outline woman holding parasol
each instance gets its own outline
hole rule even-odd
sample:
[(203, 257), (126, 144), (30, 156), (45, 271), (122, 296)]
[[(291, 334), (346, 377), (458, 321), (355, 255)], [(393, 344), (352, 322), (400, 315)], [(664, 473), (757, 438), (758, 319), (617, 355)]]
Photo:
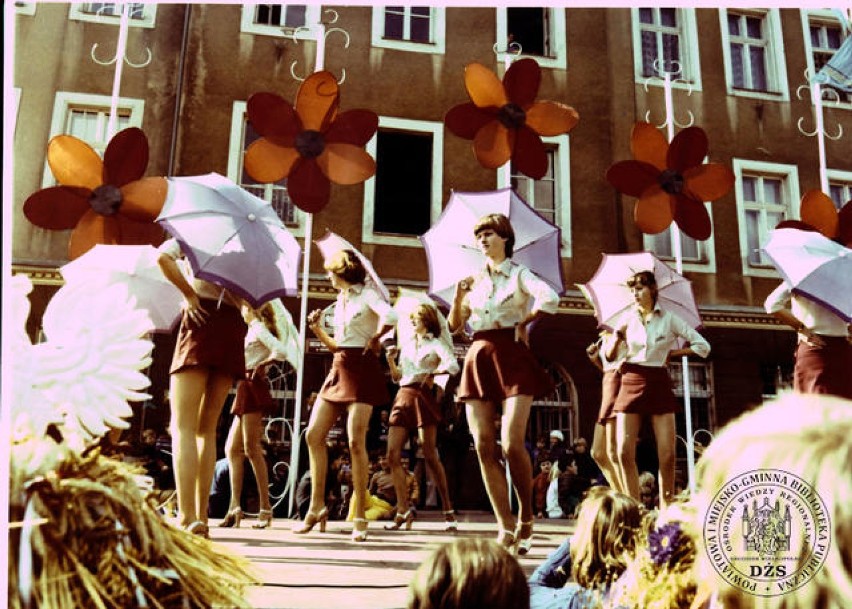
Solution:
[[(448, 319), (450, 330), (459, 331), (467, 322), (474, 331), (473, 342), (465, 359), (458, 395), (467, 405), (467, 416), (477, 450), (484, 482), (500, 528), (498, 541), (506, 547), (517, 548), (519, 554), (526, 554), (530, 550), (534, 512), (532, 497), (532, 468), (524, 440), (533, 397), (547, 392), (551, 382), (528, 347), (528, 325), (544, 314), (557, 312), (559, 298), (555, 291), (526, 267), (511, 260), (516, 236), (507, 216), (498, 213), (482, 216), (473, 229), (477, 244), (487, 263), (477, 275), (461, 280), (456, 286)], [(497, 457), (497, 429), (494, 421), (500, 418), (501, 447), (508, 464), (519, 505), (519, 522), (517, 527), (510, 507), (507, 481)]]

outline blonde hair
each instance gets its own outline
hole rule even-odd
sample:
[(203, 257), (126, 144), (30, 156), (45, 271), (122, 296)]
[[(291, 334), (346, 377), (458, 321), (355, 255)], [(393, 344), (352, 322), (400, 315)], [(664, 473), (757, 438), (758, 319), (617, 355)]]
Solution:
[[(842, 609), (852, 597), (852, 573), (848, 556), (852, 555), (852, 416), (852, 401), (826, 395), (787, 393), (743, 415), (727, 425), (705, 451), (697, 467), (698, 492), (695, 498), (697, 526), (701, 525), (716, 493), (731, 480), (749, 471), (763, 468), (781, 470), (799, 477), (812, 486), (826, 506), (830, 523), (829, 540), (824, 563), (805, 585), (779, 596), (759, 597), (740, 591), (717, 576), (705, 550), (699, 552), (700, 576), (717, 582), (717, 591), (726, 609), (776, 608), (781, 609)], [(742, 532), (736, 529), (734, 543), (740, 543)], [(809, 555), (805, 553), (799, 560), (807, 560)]]
[(606, 487), (591, 487), (581, 505), (571, 546), (572, 574), (574, 581), (584, 588), (602, 590), (610, 586), (626, 568), (628, 560), (634, 554), (636, 534), (641, 525), (641, 506), (635, 499)]
[(415, 317), (421, 321), (428, 332), (430, 333), (436, 338), (440, 337), (441, 333), (441, 325), (436, 307), (429, 304), (423, 303), (418, 306), (412, 313), (412, 317)]
[(324, 269), (333, 273), (348, 283), (353, 285), (365, 283), (366, 278), (366, 270), (362, 262), (354, 250), (346, 249), (337, 252), (330, 256), (324, 264)]
[(408, 609), (530, 609), (530, 596), (526, 576), (515, 558), (494, 541), (480, 538), (463, 538), (441, 545), (430, 554), (417, 570), (409, 587)]

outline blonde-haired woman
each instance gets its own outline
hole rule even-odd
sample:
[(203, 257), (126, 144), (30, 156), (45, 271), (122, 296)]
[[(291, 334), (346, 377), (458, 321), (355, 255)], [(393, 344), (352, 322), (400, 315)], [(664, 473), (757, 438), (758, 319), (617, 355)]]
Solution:
[(355, 251), (347, 249), (330, 256), (324, 265), (332, 285), (338, 292), (334, 312), (334, 336), (329, 336), (320, 324), (321, 310), (315, 310), (308, 317), (309, 326), (316, 336), (334, 355), (331, 369), (323, 384), (313, 408), (306, 433), (312, 481), (311, 503), (303, 523), (292, 531), (298, 534), (309, 533), (317, 524), (323, 531), (329, 514), (325, 504), (325, 481), (327, 470), (326, 438), (331, 427), (344, 412), (348, 413), (347, 426), (352, 472), (354, 511), (352, 541), (362, 542), (367, 540), (367, 521), (365, 516), (369, 464), (366, 447), (366, 435), (373, 406), (389, 402), (385, 376), (378, 359), (380, 337), (392, 329), (397, 317), (393, 309), (374, 288), (365, 284), (368, 273)]

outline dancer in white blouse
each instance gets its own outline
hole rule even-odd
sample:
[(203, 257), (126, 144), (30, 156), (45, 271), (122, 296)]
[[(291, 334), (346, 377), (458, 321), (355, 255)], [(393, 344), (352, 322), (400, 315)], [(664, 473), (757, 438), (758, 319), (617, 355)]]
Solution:
[(414, 331), (409, 340), (399, 345), (399, 362), (397, 366), (395, 350), (387, 350), (387, 358), (393, 380), (400, 385), (390, 416), (387, 453), (393, 477), (397, 500), (396, 513), (393, 525), (385, 528), (396, 530), (405, 524), (406, 530), (410, 529), (415, 516), (415, 510), (408, 500), (407, 481), (401, 460), (401, 452), (411, 430), (417, 429), (427, 467), (431, 473), (441, 500), (447, 530), (457, 530), (457, 525), (444, 469), (437, 450), (437, 426), (441, 419), (441, 410), (433, 392), (433, 377), (437, 374), (456, 374), (460, 368), (451, 347), (441, 337), (441, 326), (436, 307), (423, 303), (412, 312), (410, 318)]
[(343, 250), (327, 259), (325, 266), (333, 287), (339, 290), (334, 311), (334, 337), (329, 336), (319, 323), (322, 310), (315, 310), (308, 317), (309, 326), (316, 336), (334, 355), (332, 366), (314, 404), (306, 433), (312, 481), (312, 492), (309, 510), (301, 526), (295, 529), (295, 533), (308, 533), (318, 524), (323, 531), (328, 515), (324, 497), (327, 462), (326, 437), (331, 427), (344, 411), (348, 412), (347, 425), (352, 471), (354, 512), (352, 541), (362, 542), (367, 540), (367, 522), (365, 515), (369, 466), (366, 448), (366, 435), (373, 406), (389, 401), (385, 377), (377, 356), (380, 337), (391, 329), (396, 320), (396, 313), (374, 288), (365, 285), (366, 270), (354, 250)]
[[(643, 271), (634, 275), (627, 284), (634, 294), (636, 306), (622, 318), (622, 324), (616, 332), (617, 344), (626, 343), (627, 351), (621, 366), (621, 383), (614, 407), (616, 415), (616, 442), (622, 490), (638, 500), (640, 496), (636, 458), (636, 446), (643, 416), (650, 416), (657, 446), (659, 466), (660, 508), (672, 502), (674, 492), (675, 458), (675, 413), (679, 407), (673, 392), (666, 365), (668, 359), (689, 355), (707, 356), (710, 351), (710, 344), (683, 320), (658, 306), (656, 279), (652, 272)], [(676, 349), (678, 337), (688, 342), (688, 347)]]
[[(526, 554), (531, 546), (534, 511), (532, 496), (532, 466), (524, 442), (533, 397), (545, 394), (553, 385), (529, 349), (528, 325), (544, 314), (557, 312), (559, 298), (555, 291), (527, 268), (511, 260), (515, 238), (510, 221), (503, 214), (491, 214), (480, 219), (473, 231), (481, 251), (486, 259), (486, 265), (480, 273), (457, 284), (448, 320), (451, 330), (458, 331), (467, 323), (474, 330), (473, 342), (465, 359), (458, 397), (466, 402), (468, 422), (475, 441), (484, 483), (500, 528), (498, 539), (505, 547), (516, 548), (519, 554)], [(505, 473), (497, 457), (497, 439), (495, 421), (500, 418), (501, 447), (508, 464), (519, 505), (519, 522), (517, 527), (511, 510)]]

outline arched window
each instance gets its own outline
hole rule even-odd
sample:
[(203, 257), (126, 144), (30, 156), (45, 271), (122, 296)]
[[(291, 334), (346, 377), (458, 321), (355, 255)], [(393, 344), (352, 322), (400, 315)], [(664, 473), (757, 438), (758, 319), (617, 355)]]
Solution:
[(545, 365), (545, 369), (553, 381), (554, 385), (553, 391), (543, 398), (534, 401), (531, 409), (528, 440), (534, 445), (536, 438), (540, 435), (546, 436), (553, 430), (561, 430), (565, 436), (566, 444), (578, 436), (578, 426), (577, 391), (571, 376), (561, 364), (553, 362)]

